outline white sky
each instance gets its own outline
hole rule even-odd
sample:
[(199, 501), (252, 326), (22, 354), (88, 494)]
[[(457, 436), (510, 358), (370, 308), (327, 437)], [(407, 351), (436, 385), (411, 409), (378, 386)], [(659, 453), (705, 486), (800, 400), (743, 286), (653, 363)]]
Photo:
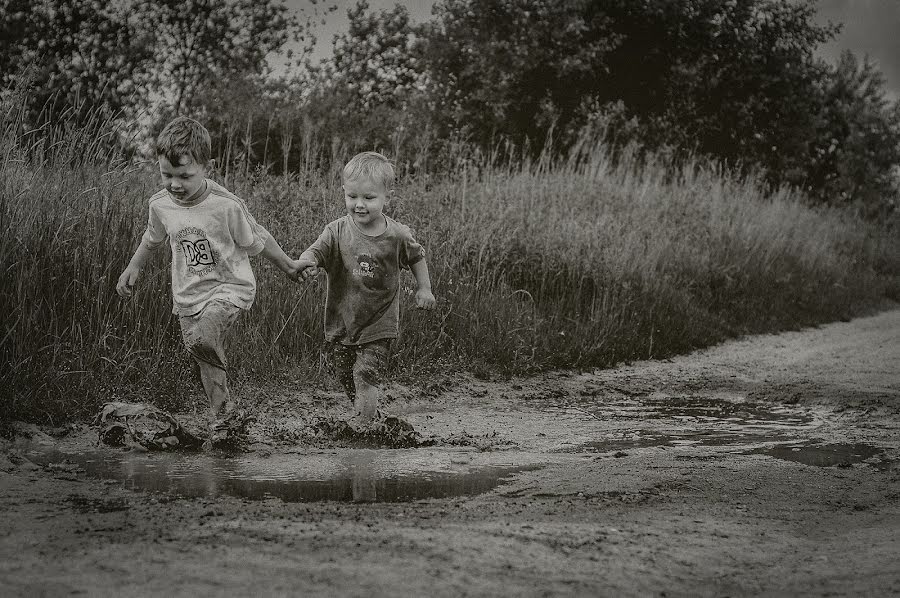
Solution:
[[(886, 75), (888, 89), (895, 98), (900, 96), (900, 0), (819, 0), (818, 20), (823, 23), (830, 21), (843, 24), (843, 30), (836, 40), (821, 48), (821, 56), (833, 62), (845, 48), (861, 57), (867, 53)], [(317, 0), (315, 5), (309, 0), (286, 0), (286, 4), (300, 14), (323, 14), (323, 7), (337, 6), (338, 10), (325, 16), (325, 23), (317, 25), (316, 33), (318, 40), (316, 55), (320, 57), (328, 56), (331, 51), (333, 35), (346, 30), (347, 24), (346, 9), (354, 4), (356, 0)], [(398, 3), (407, 7), (413, 20), (422, 21), (430, 18), (434, 0), (369, 0), (370, 10), (388, 9)]]

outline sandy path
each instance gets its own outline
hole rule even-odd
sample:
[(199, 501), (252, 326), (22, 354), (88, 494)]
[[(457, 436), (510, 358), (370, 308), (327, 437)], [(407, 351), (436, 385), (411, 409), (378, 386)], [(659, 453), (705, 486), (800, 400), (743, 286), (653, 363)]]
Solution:
[[(608, 595), (613, 596), (880, 595), (900, 593), (900, 309), (870, 317), (798, 332), (749, 338), (665, 362), (647, 362), (591, 373), (562, 372), (513, 381), (448, 380), (444, 391), (423, 398), (397, 387), (389, 409), (410, 421), (421, 434), (445, 438), (465, 433), (493, 451), (471, 446), (365, 452), (340, 449), (326, 451), (282, 442), (254, 457), (271, 462), (326, 463), (372, 457), (368, 467), (458, 470), (502, 462), (541, 466), (518, 473), (493, 490), (478, 495), (391, 503), (291, 502), (226, 496), (189, 498), (126, 489), (121, 482), (100, 481), (82, 473), (34, 466), (13, 450), (0, 464), (0, 595), (88, 595), (262, 595)], [(261, 419), (283, 431), (310, 409), (336, 409), (338, 398), (273, 393)], [(826, 460), (826, 468), (774, 457), (769, 449), (820, 447), (855, 447), (878, 451), (867, 459)], [(82, 433), (59, 441), (74, 447), (92, 437)]]

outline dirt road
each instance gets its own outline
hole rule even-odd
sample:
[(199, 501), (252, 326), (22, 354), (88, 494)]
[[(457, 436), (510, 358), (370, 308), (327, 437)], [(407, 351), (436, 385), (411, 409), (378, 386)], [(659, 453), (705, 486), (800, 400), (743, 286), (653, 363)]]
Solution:
[(35, 433), (31, 440), (5, 444), (0, 469), (0, 595), (115, 595), (542, 596), (546, 595), (623, 596), (877, 596), (900, 595), (900, 309), (870, 317), (794, 333), (749, 338), (665, 362), (648, 362), (592, 373), (561, 372), (535, 378), (499, 382), (453, 378), (437, 381), (423, 395), (395, 386), (387, 409), (409, 421), (433, 445), (410, 449), (362, 449), (301, 442), (299, 434), (312, 413), (340, 412), (339, 394), (270, 389), (257, 393), (260, 415), (254, 452), (238, 456), (145, 454), (91, 446), (97, 434), (83, 426), (58, 439)]

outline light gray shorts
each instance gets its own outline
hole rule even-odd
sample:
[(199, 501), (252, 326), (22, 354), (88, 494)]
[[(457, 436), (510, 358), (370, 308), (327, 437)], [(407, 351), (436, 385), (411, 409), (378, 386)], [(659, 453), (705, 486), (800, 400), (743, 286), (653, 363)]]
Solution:
[(233, 325), (242, 310), (229, 302), (218, 300), (214, 300), (207, 304), (199, 313), (189, 316), (180, 316), (179, 320), (184, 344), (189, 353), (197, 360), (224, 370), (228, 367), (224, 349), (226, 334)]

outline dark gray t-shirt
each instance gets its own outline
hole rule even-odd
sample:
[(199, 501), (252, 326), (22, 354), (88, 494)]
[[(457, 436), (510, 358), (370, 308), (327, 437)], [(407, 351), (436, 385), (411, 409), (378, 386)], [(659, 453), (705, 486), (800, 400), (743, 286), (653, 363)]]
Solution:
[(328, 283), (325, 316), (325, 339), (351, 345), (356, 345), (387, 338), (396, 338), (399, 333), (399, 294), (400, 270), (425, 258), (424, 250), (415, 240), (409, 228), (385, 216), (388, 228), (378, 236), (367, 235), (358, 228), (348, 214), (327, 225), (321, 235), (301, 256), (311, 259), (326, 270)]

